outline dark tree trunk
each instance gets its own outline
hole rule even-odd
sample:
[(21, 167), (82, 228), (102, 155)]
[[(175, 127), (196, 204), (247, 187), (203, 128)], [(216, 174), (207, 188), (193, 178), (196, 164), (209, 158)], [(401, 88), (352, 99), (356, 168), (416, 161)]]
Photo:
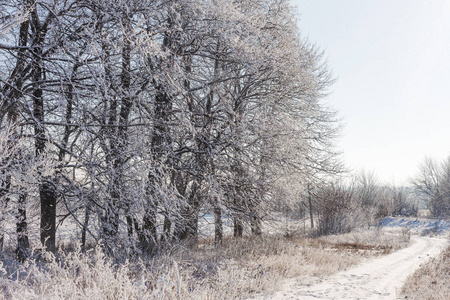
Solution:
[[(171, 101), (169, 96), (164, 90), (163, 86), (157, 84), (156, 80), (152, 80), (157, 91), (155, 99), (155, 123), (153, 136), (151, 142), (151, 149), (154, 162), (154, 174), (148, 174), (147, 199), (147, 207), (144, 218), (143, 235), (141, 245), (143, 242), (144, 251), (150, 254), (154, 252), (157, 245), (157, 223), (158, 195), (157, 191), (159, 182), (164, 175), (161, 167), (164, 163), (162, 160), (163, 155), (166, 151), (165, 147), (168, 143), (167, 130), (167, 123), (169, 116), (169, 112), (171, 109)], [(163, 235), (167, 235), (162, 239), (166, 241), (169, 237), (170, 228), (171, 224), (169, 224), (170, 220), (166, 217), (164, 222)]]
[(87, 229), (89, 225), (90, 212), (90, 208), (89, 205), (86, 205), (85, 208), (85, 212), (83, 226), (81, 232), (81, 247), (82, 253), (85, 253), (86, 251), (86, 237)]
[(141, 248), (144, 253), (151, 255), (155, 252), (157, 243), (157, 220), (156, 203), (154, 203), (148, 207), (143, 219), (143, 225), (141, 233), (139, 234), (140, 238)]
[(200, 201), (199, 203), (197, 194), (192, 196), (196, 198), (191, 202), (189, 209), (189, 212), (187, 216), (186, 226), (185, 231), (184, 237), (194, 242), (197, 242), (198, 236), (198, 223), (199, 215)]
[[(30, 18), (28, 17), (20, 24), (19, 33), (19, 40), (18, 44), (20, 47), (17, 54), (17, 59), (15, 67), (7, 83), (0, 92), (3, 96), (0, 105), (0, 127), (3, 122), (4, 115), (7, 115), (10, 122), (15, 123), (19, 113), (17, 110), (17, 99), (21, 93), (24, 80), (25, 74), (29, 72), (26, 67), (26, 54), (28, 42), (28, 33), (30, 22)], [(29, 248), (26, 230), (26, 206), (21, 202), (25, 203), (25, 195), (19, 195), (18, 221), (16, 230), (18, 235), (19, 248), (23, 249), (24, 253), (26, 254)], [(7, 196), (11, 186), (11, 175), (6, 175), (5, 180), (0, 182), (0, 205), (6, 210), (9, 200)], [(22, 4), (23, 6), (23, 12), (29, 12), (32, 8), (32, 2), (28, 0), (24, 0)], [(4, 239), (3, 233), (0, 233), (0, 253), (2, 252)], [(25, 254), (23, 258), (27, 258)]]
[(251, 217), (250, 216), (250, 221), (251, 231), (253, 235), (259, 236), (262, 234), (261, 223), (261, 219), (256, 211), (253, 211)]
[(111, 198), (106, 205), (104, 214), (102, 218), (102, 229), (103, 239), (105, 250), (108, 255), (112, 255), (117, 239), (118, 232), (119, 226), (119, 221), (118, 204), (117, 200), (120, 197), (115, 195), (119, 194), (115, 192), (111, 192)]
[[(118, 203), (120, 200), (120, 175), (118, 172), (118, 167), (120, 162), (117, 138), (117, 133), (115, 125), (117, 124), (117, 103), (116, 99), (110, 99), (108, 123), (111, 127), (106, 127), (105, 131), (108, 138), (110, 147), (107, 159), (106, 159), (109, 164), (112, 160), (113, 168), (110, 180), (111, 184), (109, 192), (109, 198), (105, 205), (103, 214), (101, 218), (102, 226), (102, 234), (106, 249), (113, 243), (118, 231), (119, 220), (118, 207)], [(108, 72), (108, 67), (105, 67), (105, 72)]]
[(130, 252), (134, 253), (136, 249), (136, 247), (135, 249), (136, 244), (134, 236), (134, 224), (136, 223), (135, 218), (128, 214), (126, 217), (127, 228), (127, 232), (129, 244), (127, 247), (127, 250), (128, 248)]
[(26, 198), (27, 198), (26, 194), (20, 194), (18, 204), (18, 212), (16, 228), (17, 236), (17, 247), (16, 252), (18, 261), (22, 262), (26, 260), (29, 256), (29, 242), (27, 232), (27, 228), (26, 205)]
[(132, 239), (134, 234), (133, 225), (134, 225), (133, 218), (129, 215), (126, 216), (127, 227), (127, 231), (128, 237), (130, 240)]
[[(9, 175), (5, 175), (5, 174), (2, 170), (2, 172), (4, 176), (4, 180), (0, 180), (0, 207), (4, 212), (7, 208), (9, 203), (9, 197), (6, 196), (9, 192), (11, 184), (11, 176)], [(2, 253), (3, 249), (4, 238), (4, 234), (2, 229), (0, 229), (1, 230), (0, 235), (0, 254)], [(3, 217), (0, 217), (0, 221), (1, 219)]]
[(311, 228), (314, 228), (313, 210), (312, 196), (311, 193), (309, 185), (308, 188), (308, 198), (309, 210), (309, 214), (310, 218)]
[(188, 200), (187, 206), (183, 208), (181, 214), (179, 222), (177, 222), (175, 230), (175, 239), (179, 241), (184, 240), (189, 240), (196, 243), (198, 236), (198, 222), (200, 203), (198, 199), (198, 186), (197, 182), (194, 182), (189, 195)]
[[(234, 213), (233, 217), (234, 237), (237, 238), (243, 236), (243, 232), (244, 224), (243, 219), (246, 214), (251, 214), (247, 209), (249, 202), (246, 203), (244, 192), (245, 186), (242, 185), (245, 179), (243, 168), (241, 166), (239, 161), (235, 159), (234, 166), (234, 172), (235, 172), (233, 180), (234, 195), (233, 205)], [(240, 156), (240, 150), (235, 146), (236, 155)]]
[[(44, 182), (40, 185), (41, 219), (40, 227), (41, 231), (40, 236), (41, 242), (48, 251), (55, 252), (56, 219), (56, 191), (53, 185), (47, 179), (43, 179)], [(35, 141), (36, 155), (39, 156), (45, 149), (46, 145), (45, 130), (42, 123), (44, 122), (44, 104), (42, 88), (40, 87), (39, 82), (43, 77), (43, 70), (40, 65), (41, 63), (42, 49), (37, 48), (35, 56), (37, 61), (33, 73), (33, 78), (35, 85), (33, 94), (34, 102), (34, 116), (36, 120), (35, 128)]]
[(216, 202), (214, 208), (214, 212), (215, 232), (215, 238), (214, 240), (215, 244), (218, 244), (222, 242), (223, 236), (223, 230), (222, 217), (222, 213), (221, 209), (216, 200)]
[[(43, 44), (48, 28), (51, 19), (50, 15), (42, 26), (40, 22), (34, 1), (28, 1), (29, 6), (33, 8), (30, 13), (31, 19), (31, 27), (34, 37), (34, 46), (32, 49), (32, 71), (33, 91), (32, 95), (33, 99), (33, 112), (35, 121), (34, 125), (35, 145), (36, 156), (40, 156), (44, 152), (46, 145), (45, 128), (43, 124), (45, 120), (44, 113), (44, 106), (43, 89), (40, 82), (44, 79), (43, 54)], [(56, 190), (51, 182), (45, 178), (41, 178), (42, 182), (39, 187), (41, 207), (40, 239), (44, 247), (49, 251), (55, 252), (56, 218), (56, 200), (57, 202)]]
[(244, 211), (246, 207), (245, 204), (244, 188), (243, 183), (246, 177), (244, 169), (242, 166), (242, 151), (241, 153), (242, 138), (241, 133), (236, 132), (242, 122), (244, 110), (243, 105), (243, 98), (245, 93), (242, 89), (241, 83), (237, 79), (234, 85), (236, 95), (238, 95), (234, 101), (234, 105), (233, 110), (235, 114), (233, 128), (232, 130), (237, 134), (234, 137), (235, 141), (233, 157), (232, 169), (234, 177), (232, 178), (234, 187), (234, 207), (235, 211), (234, 216), (234, 237), (239, 238), (243, 236), (243, 214), (249, 211)]
[(42, 245), (44, 246), (46, 250), (55, 253), (56, 247), (56, 204), (57, 200), (56, 193), (54, 185), (50, 182), (47, 181), (40, 185), (41, 210), (40, 237)]
[[(128, 199), (123, 199), (122, 195), (123, 185), (122, 176), (123, 178), (125, 164), (127, 157), (128, 138), (127, 134), (129, 122), (129, 117), (133, 103), (131, 100), (130, 90), (131, 84), (131, 42), (129, 38), (131, 31), (130, 17), (123, 11), (122, 21), (122, 25), (124, 29), (123, 35), (122, 55), (121, 82), (120, 82), (122, 93), (121, 98), (117, 132), (111, 127), (107, 131), (110, 135), (110, 157), (113, 165), (112, 184), (110, 194), (110, 199), (106, 205), (103, 217), (103, 233), (106, 250), (112, 255), (111, 249), (118, 240), (120, 208), (127, 206)], [(109, 121), (110, 125), (117, 125), (117, 115), (118, 103), (114, 98), (111, 102), (109, 112)], [(110, 75), (110, 68), (107, 66), (104, 72)]]
[(169, 244), (171, 241), (171, 229), (172, 223), (169, 217), (168, 212), (166, 212), (164, 218), (163, 227), (163, 231), (161, 239), (164, 243)]
[(234, 219), (234, 229), (233, 227), (234, 236), (235, 238), (239, 238), (243, 237), (243, 223), (242, 218), (239, 214), (235, 214)]
[[(147, 198), (147, 206), (143, 221), (143, 228), (140, 234), (141, 245), (146, 253), (151, 254), (155, 252), (158, 241), (157, 234), (157, 224), (158, 204), (160, 200), (157, 192), (159, 183), (164, 174), (164, 167), (163, 156), (168, 149), (166, 148), (169, 143), (167, 124), (172, 106), (171, 100), (169, 95), (166, 91), (164, 86), (154, 77), (151, 82), (156, 91), (155, 100), (155, 109), (153, 133), (151, 141), (151, 149), (153, 161), (154, 173), (148, 173)], [(168, 241), (171, 227), (170, 221), (166, 215), (163, 226), (163, 232), (161, 240)], [(163, 40), (163, 48), (166, 49), (171, 42), (170, 37), (166, 34)], [(153, 65), (151, 57), (148, 62)]]
[[(56, 223), (56, 204), (57, 200), (56, 191), (52, 183), (48, 181), (49, 180), (44, 178), (39, 188), (41, 207), (40, 237), (42, 245), (49, 251), (54, 253), (55, 249)], [(46, 145), (44, 129), (42, 123), (44, 120), (44, 105), (42, 95), (42, 89), (38, 86), (33, 93), (34, 99), (34, 112), (35, 118), (38, 122), (35, 126), (35, 140), (36, 154), (39, 156), (45, 149)], [(42, 76), (42, 70), (38, 65), (35, 70), (34, 79), (37, 83)]]

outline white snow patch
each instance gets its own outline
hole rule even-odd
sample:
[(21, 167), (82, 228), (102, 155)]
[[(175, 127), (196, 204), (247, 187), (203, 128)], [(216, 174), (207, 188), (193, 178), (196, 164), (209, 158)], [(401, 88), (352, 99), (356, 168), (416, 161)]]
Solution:
[(409, 218), (405, 218), (385, 217), (381, 222), (381, 226), (386, 228), (409, 228), (415, 233), (426, 235), (434, 233), (435, 234), (442, 234), (446, 232), (450, 232), (450, 221), (446, 220), (438, 219), (427, 219)]

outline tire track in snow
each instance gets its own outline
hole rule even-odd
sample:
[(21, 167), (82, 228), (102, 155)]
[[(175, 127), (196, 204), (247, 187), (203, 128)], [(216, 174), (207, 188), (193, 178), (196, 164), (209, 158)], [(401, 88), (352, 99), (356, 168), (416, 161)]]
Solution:
[(319, 283), (309, 286), (292, 286), (263, 299), (268, 299), (279, 300), (284, 299), (295, 300), (299, 299), (303, 300), (312, 299), (396, 299), (407, 277), (420, 267), (420, 264), (438, 255), (446, 246), (448, 239), (412, 236), (413, 244), (408, 247), (385, 256), (368, 261), (351, 269), (339, 272)]

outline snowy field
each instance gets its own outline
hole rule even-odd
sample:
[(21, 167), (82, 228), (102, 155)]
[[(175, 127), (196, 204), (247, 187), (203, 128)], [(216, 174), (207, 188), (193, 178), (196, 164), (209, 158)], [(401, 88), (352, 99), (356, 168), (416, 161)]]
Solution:
[(387, 255), (375, 258), (350, 269), (341, 271), (327, 278), (318, 277), (306, 285), (300, 285), (298, 279), (288, 279), (275, 295), (265, 295), (254, 299), (271, 299), (276, 300), (287, 299), (291, 300), (300, 299), (398, 299), (402, 288), (407, 279), (411, 275), (425, 263), (438, 256), (449, 244), (450, 221), (441, 220), (402, 218), (394, 218), (388, 217), (381, 222), (382, 230), (390, 232), (397, 232), (401, 231), (407, 234), (412, 234), (410, 246)]
[(406, 228), (411, 229), (412, 233), (424, 235), (437, 234), (444, 234), (450, 232), (450, 221), (446, 220), (432, 219), (403, 218), (387, 217), (381, 222), (381, 226), (385, 228), (389, 228), (393, 229), (397, 228)]
[(421, 264), (436, 256), (444, 249), (448, 242), (444, 239), (440, 238), (420, 237), (414, 236), (412, 245), (407, 248), (400, 250), (388, 255), (377, 258), (350, 269), (338, 273), (324, 280), (319, 279), (313, 284), (309, 286), (296, 286), (295, 280), (289, 281), (283, 286), (282, 290), (273, 295), (261, 298), (266, 299), (280, 300), (285, 299), (356, 299), (397, 299), (400, 291), (408, 276), (414, 272)]

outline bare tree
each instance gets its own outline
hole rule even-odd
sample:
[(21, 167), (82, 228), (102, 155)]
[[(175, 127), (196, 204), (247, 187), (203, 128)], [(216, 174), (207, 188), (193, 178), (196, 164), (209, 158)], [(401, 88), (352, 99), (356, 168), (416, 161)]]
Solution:
[(433, 216), (441, 218), (446, 217), (450, 214), (450, 190), (449, 186), (450, 172), (450, 164), (448, 159), (440, 164), (430, 158), (426, 158), (424, 162), (419, 167), (419, 173), (413, 181), (413, 185), (414, 185), (418, 194), (424, 197)]
[(320, 234), (334, 234), (350, 232), (355, 226), (355, 216), (354, 212), (355, 208), (353, 204), (354, 190), (353, 184), (348, 185), (338, 181), (339, 182), (331, 182), (329, 185), (321, 187), (317, 193), (318, 201), (317, 210), (319, 222), (318, 229)]

